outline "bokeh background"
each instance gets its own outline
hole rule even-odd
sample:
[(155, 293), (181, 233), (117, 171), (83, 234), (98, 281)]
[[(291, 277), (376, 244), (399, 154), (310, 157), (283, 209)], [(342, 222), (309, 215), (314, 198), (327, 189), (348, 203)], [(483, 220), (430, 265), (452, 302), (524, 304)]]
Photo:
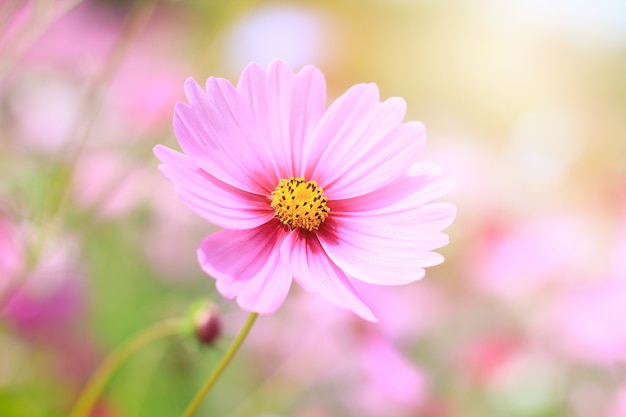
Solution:
[(457, 221), (448, 230), (451, 243), (441, 250), (447, 262), (430, 270), (421, 282), (399, 288), (384, 288), (368, 295), (381, 322), (372, 325), (295, 288), (278, 314), (261, 317), (238, 358), (205, 402), (199, 416), (362, 417), (625, 417), (626, 409), (626, 2), (619, 0), (489, 0), (157, 1), (3, 0), (0, 9), (0, 417), (66, 416), (83, 385), (106, 354), (138, 331), (164, 319), (185, 316), (192, 305), (209, 301), (220, 307), (223, 336), (210, 346), (203, 346), (189, 334), (157, 341), (131, 358), (114, 377), (92, 414), (99, 417), (179, 416), (246, 317), (233, 302), (222, 300), (197, 264), (194, 253), (202, 237), (216, 230), (177, 200), (170, 185), (159, 173), (151, 149), (159, 142), (176, 148), (171, 122), (174, 103), (183, 99), (183, 81), (191, 75), (201, 83), (211, 75), (235, 80), (251, 60), (266, 66), (277, 57), (297, 68), (313, 63), (326, 74), (330, 101), (357, 82), (376, 82), (383, 98), (400, 95), (408, 102), (407, 120), (420, 120), (427, 126), (428, 142), (423, 158), (439, 163), (457, 185), (446, 199), (458, 205)]

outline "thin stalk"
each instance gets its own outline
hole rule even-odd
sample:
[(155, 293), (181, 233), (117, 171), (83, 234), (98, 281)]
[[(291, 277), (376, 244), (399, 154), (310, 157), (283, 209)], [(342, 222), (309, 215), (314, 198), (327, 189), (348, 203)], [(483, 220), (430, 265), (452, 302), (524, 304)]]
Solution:
[(72, 417), (88, 417), (93, 407), (107, 383), (115, 372), (129, 357), (142, 348), (157, 340), (184, 332), (183, 320), (179, 319), (170, 319), (156, 324), (142, 331), (114, 350), (102, 363), (95, 372), (79, 396), (69, 416)]
[(187, 408), (182, 417), (192, 417), (196, 412), (207, 394), (227, 367), (244, 341), (258, 316), (258, 313), (250, 313), (247, 320), (237, 336), (233, 341), (220, 361), (217, 366), (207, 379), (202, 387), (197, 393)]

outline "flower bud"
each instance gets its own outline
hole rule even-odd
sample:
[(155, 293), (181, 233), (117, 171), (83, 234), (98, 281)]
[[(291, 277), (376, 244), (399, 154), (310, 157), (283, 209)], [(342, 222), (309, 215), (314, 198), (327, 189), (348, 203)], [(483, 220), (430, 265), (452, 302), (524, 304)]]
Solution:
[(214, 344), (221, 334), (221, 321), (219, 312), (216, 306), (207, 303), (203, 308), (199, 309), (194, 316), (195, 334), (198, 340), (203, 344), (210, 345)]

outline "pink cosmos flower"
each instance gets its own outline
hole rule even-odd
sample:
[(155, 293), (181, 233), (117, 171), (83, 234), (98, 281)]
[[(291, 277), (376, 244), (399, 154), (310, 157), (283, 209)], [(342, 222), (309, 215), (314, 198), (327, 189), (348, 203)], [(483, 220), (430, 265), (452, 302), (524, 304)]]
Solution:
[(396, 96), (381, 103), (376, 84), (360, 84), (351, 88), (326, 109), (325, 81), (321, 72), (310, 65), (295, 74), (285, 62), (275, 61), (266, 73), (258, 64), (251, 64), (245, 69), (237, 87), (225, 79), (210, 77), (205, 91), (191, 79), (186, 80), (185, 88), (190, 104), (177, 103), (174, 116), (174, 130), (184, 154), (159, 145), (153, 150), (162, 163), (160, 169), (175, 185), (178, 196), (200, 215), (224, 229), (204, 239), (198, 251), (199, 261), (204, 271), (215, 278), (218, 291), (227, 298), (236, 298), (243, 310), (271, 314), (281, 306), (294, 279), (306, 289), (371, 321), (377, 320), (354, 287), (355, 280), (380, 285), (398, 285), (415, 281), (424, 276), (424, 268), (442, 262), (444, 257), (431, 251), (446, 244), (449, 238), (440, 231), (450, 224), (456, 214), (452, 204), (429, 202), (447, 193), (451, 183), (440, 179), (438, 167), (417, 160), (426, 140), (424, 126), (418, 122), (403, 123), (406, 103)]

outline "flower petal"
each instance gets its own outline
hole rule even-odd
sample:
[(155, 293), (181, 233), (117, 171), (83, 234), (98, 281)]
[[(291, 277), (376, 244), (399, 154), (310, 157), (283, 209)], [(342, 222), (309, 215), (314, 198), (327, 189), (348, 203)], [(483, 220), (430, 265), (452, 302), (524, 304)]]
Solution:
[(279, 170), (280, 177), (301, 176), (303, 144), (306, 138), (310, 135), (324, 113), (326, 104), (326, 88), (323, 74), (316, 67), (308, 66), (294, 75), (290, 67), (283, 61), (274, 61), (270, 66), (267, 75), (259, 65), (251, 64), (246, 68), (236, 89), (249, 105), (251, 110), (250, 122), (256, 126), (258, 136), (267, 144)]
[(350, 280), (345, 273), (341, 270), (330, 260), (314, 234), (303, 233), (298, 230), (293, 230), (285, 240), (281, 248), (281, 253), (284, 259), (289, 259), (295, 279), (308, 291), (317, 293), (330, 302), (343, 308), (350, 309), (363, 318), (370, 321), (378, 321), (370, 309), (364, 304)]
[(450, 225), (456, 214), (455, 206), (448, 203), (426, 203), (448, 192), (452, 183), (446, 180), (440, 180), (430, 168), (421, 167), (425, 169), (415, 169), (416, 177), (407, 177), (373, 192), (356, 198), (334, 201), (330, 204), (331, 215), (318, 232), (320, 241), (331, 259), (350, 276), (368, 283), (388, 285), (407, 283), (421, 278), (424, 273), (423, 268), (443, 262), (443, 257), (439, 254), (431, 251), (448, 243), (448, 236), (440, 232)]
[(206, 94), (191, 78), (186, 80), (185, 89), (190, 105), (180, 102), (175, 106), (174, 121), (174, 129), (181, 148), (196, 164), (208, 173), (223, 182), (246, 191), (259, 194), (268, 194), (277, 183), (277, 173), (271, 153), (267, 153), (263, 143), (257, 136), (255, 127), (249, 123), (250, 111), (229, 81), (212, 77), (207, 80), (207, 90)]
[(423, 268), (441, 263), (443, 259), (442, 255), (429, 251), (449, 243), (446, 235), (436, 230), (410, 223), (402, 225), (393, 220), (394, 215), (382, 215), (365, 218), (354, 218), (338, 216), (329, 217), (318, 232), (320, 242), (330, 259), (349, 276), (368, 283), (382, 285), (395, 285), (404, 284), (421, 279), (425, 272)]
[(289, 232), (277, 221), (271, 221), (254, 229), (237, 231), (233, 230), (223, 230), (204, 239), (198, 251), (199, 262), (205, 272), (217, 280), (216, 287), (223, 296), (230, 299), (237, 297), (237, 302), (244, 310), (266, 314), (273, 313), (282, 305), (291, 285), (292, 277), (288, 264), (282, 261), (280, 255), (280, 246)]
[(240, 190), (218, 180), (197, 167), (193, 161), (185, 155), (158, 144), (154, 149), (154, 153), (161, 161), (160, 170), (175, 186), (177, 195), (193, 210), (198, 214), (218, 226), (230, 229), (248, 229), (262, 225), (274, 217), (274, 211), (270, 207), (268, 198), (266, 197)]
[[(450, 191), (454, 182), (450, 180), (443, 180), (438, 177), (433, 177), (429, 175), (422, 175), (415, 177), (407, 176), (372, 192), (358, 197), (332, 201), (329, 206), (333, 215), (348, 213), (352, 216), (368, 216), (386, 213), (410, 212), (418, 209), (431, 201), (443, 196)], [(415, 219), (409, 222), (414, 223)]]
[(375, 84), (361, 84), (353, 87), (333, 103), (327, 111), (305, 147), (308, 156), (306, 178), (317, 181), (329, 199), (342, 199), (359, 196), (373, 191), (405, 174), (411, 165), (416, 162), (425, 142), (425, 132), (423, 124), (418, 122), (402, 123), (406, 106), (404, 100), (395, 96), (380, 104), (378, 89)]
[(271, 65), (267, 74), (258, 64), (251, 64), (244, 71), (237, 88), (225, 79), (211, 77), (207, 80), (206, 93), (191, 79), (186, 80), (185, 89), (190, 104), (177, 103), (174, 118), (174, 128), (181, 147), (200, 167), (218, 179), (231, 185), (253, 193), (266, 194), (272, 191), (281, 179), (295, 175), (301, 162), (302, 144), (322, 116), (325, 105), (325, 82), (322, 74), (313, 67), (307, 67), (295, 75), (285, 62), (277, 61)]

